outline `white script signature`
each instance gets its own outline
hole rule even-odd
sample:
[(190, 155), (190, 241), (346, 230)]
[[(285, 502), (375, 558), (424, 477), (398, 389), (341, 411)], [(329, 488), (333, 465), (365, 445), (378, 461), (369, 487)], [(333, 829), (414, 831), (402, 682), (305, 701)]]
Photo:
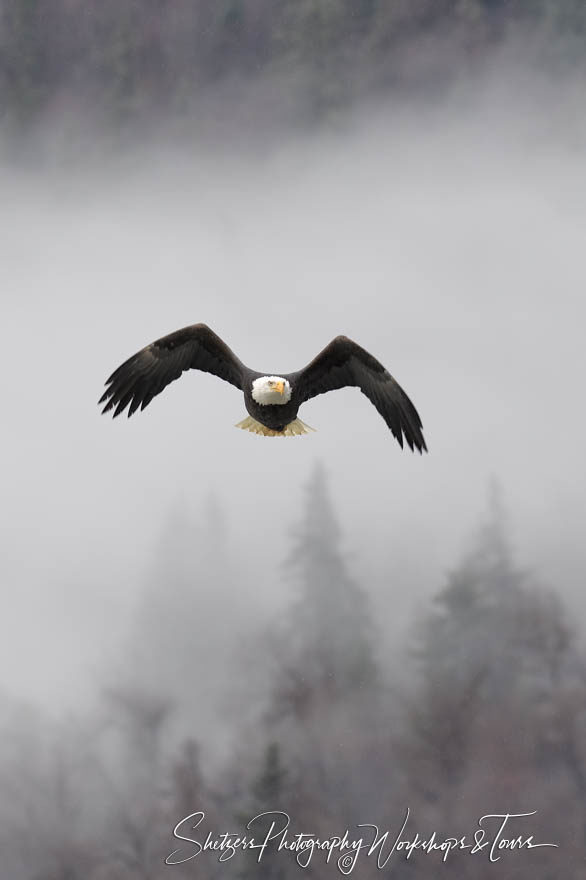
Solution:
[(417, 851), (426, 855), (438, 852), (445, 863), (453, 853), (459, 852), (471, 855), (481, 854), (491, 862), (498, 862), (507, 852), (547, 847), (558, 848), (556, 843), (536, 843), (533, 834), (519, 833), (519, 821), (535, 815), (537, 811), (522, 813), (488, 813), (480, 817), (471, 835), (443, 837), (434, 831), (424, 835), (409, 829), (411, 815), (408, 807), (398, 834), (387, 830), (381, 831), (376, 824), (366, 823), (357, 825), (358, 835), (352, 836), (348, 828), (340, 835), (321, 838), (310, 832), (292, 832), (290, 815), (282, 811), (268, 811), (260, 813), (248, 822), (244, 833), (225, 832), (216, 834), (211, 831), (202, 839), (192, 834), (202, 825), (205, 818), (204, 811), (194, 812), (178, 822), (173, 831), (173, 836), (184, 844), (165, 857), (165, 865), (184, 864), (194, 860), (204, 852), (214, 852), (219, 862), (231, 860), (239, 851), (252, 851), (259, 865), (269, 852), (293, 854), (300, 868), (307, 868), (320, 852), (326, 864), (334, 862), (340, 873), (347, 876), (352, 873), (361, 854), (366, 857), (375, 857), (378, 870), (387, 868), (392, 857), (397, 854), (409, 861)]

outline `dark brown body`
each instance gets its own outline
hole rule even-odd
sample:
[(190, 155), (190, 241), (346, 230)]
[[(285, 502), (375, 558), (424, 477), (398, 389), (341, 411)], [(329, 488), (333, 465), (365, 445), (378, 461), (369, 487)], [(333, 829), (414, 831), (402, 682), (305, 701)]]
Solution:
[[(276, 431), (281, 431), (296, 418), (301, 402), (296, 394), (295, 384), (294, 384), (297, 374), (262, 373), (248, 370), (243, 382), (243, 389), (246, 409), (251, 416), (266, 427)], [(290, 399), (287, 403), (279, 404), (260, 404), (252, 397), (252, 384), (254, 380), (266, 375), (274, 375), (289, 381), (292, 393)]]

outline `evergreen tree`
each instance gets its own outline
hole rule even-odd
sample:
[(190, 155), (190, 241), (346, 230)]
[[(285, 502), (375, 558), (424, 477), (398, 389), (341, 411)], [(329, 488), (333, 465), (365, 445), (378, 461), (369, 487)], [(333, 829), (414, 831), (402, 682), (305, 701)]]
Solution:
[[(251, 784), (250, 791), (251, 795), (243, 823), (248, 824), (253, 820), (250, 833), (257, 841), (263, 840), (270, 830), (271, 823), (276, 820), (273, 815), (264, 816), (265, 813), (271, 814), (291, 810), (291, 803), (285, 803), (288, 776), (282, 762), (280, 745), (276, 742), (270, 742), (265, 749), (260, 767)], [(263, 854), (259, 863), (257, 849), (244, 853), (246, 863), (240, 875), (240, 880), (285, 880), (287, 870), (290, 866), (287, 852), (278, 852), (275, 844), (271, 843)]]
[(508, 535), (507, 521), (498, 484), (491, 484), (488, 516), (472, 547), (433, 600), (433, 606), (423, 623), (416, 652), (419, 680), (411, 703), (404, 746), (412, 785), (432, 801), (446, 793), (446, 786), (458, 786), (471, 772), (470, 760), (473, 754), (475, 765), (492, 766), (495, 784), (500, 772), (504, 779), (525, 765), (528, 774), (535, 772), (533, 762), (563, 751), (566, 762), (571, 760), (579, 783), (581, 777), (582, 755), (572, 744), (578, 742), (576, 712), (571, 718), (560, 714), (564, 693), (576, 687), (580, 679), (578, 653), (559, 598), (531, 583), (531, 577), (515, 565)]
[(500, 692), (503, 682), (510, 681), (510, 665), (518, 658), (510, 656), (515, 649), (518, 633), (518, 618), (524, 607), (525, 593), (523, 589), (525, 575), (515, 566), (508, 536), (508, 526), (500, 487), (494, 480), (489, 487), (488, 515), (472, 546), (456, 569), (451, 572), (445, 585), (434, 598), (434, 608), (426, 624), (425, 647), (421, 658), (428, 675), (437, 680), (443, 674), (453, 683), (483, 679), (485, 688)]
[(226, 520), (221, 504), (211, 494), (204, 502), (202, 516), (196, 520), (186, 503), (178, 503), (170, 515), (160, 537), (139, 603), (127, 650), (130, 684), (147, 681), (154, 692), (162, 691), (177, 703), (182, 720), (190, 723), (197, 740), (215, 728), (217, 709), (217, 690), (248, 615), (246, 590), (234, 590), (236, 564), (230, 551)]
[(202, 807), (206, 793), (200, 765), (200, 753), (198, 743), (192, 738), (188, 738), (181, 746), (178, 755), (172, 763), (171, 771), (172, 789), (172, 800), (173, 814), (178, 820), (196, 811)]
[(326, 475), (322, 466), (318, 464), (307, 487), (304, 508), (300, 524), (294, 534), (293, 547), (286, 561), (286, 567), (296, 587), (295, 601), (288, 615), (288, 635), (293, 652), (286, 672), (289, 683), (281, 682), (286, 696), (302, 714), (316, 701), (340, 698), (349, 699), (356, 691), (369, 689), (377, 678), (372, 646), (372, 626), (368, 597), (350, 576), (340, 546), (341, 534), (329, 493)]

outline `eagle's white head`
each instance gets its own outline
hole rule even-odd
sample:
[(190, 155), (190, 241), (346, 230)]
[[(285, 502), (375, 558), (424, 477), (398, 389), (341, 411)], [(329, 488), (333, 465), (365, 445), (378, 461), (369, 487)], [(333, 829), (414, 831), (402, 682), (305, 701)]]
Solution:
[(291, 387), (289, 381), (277, 376), (263, 376), (254, 380), (252, 384), (252, 396), (255, 401), (262, 405), (287, 404), (291, 398)]

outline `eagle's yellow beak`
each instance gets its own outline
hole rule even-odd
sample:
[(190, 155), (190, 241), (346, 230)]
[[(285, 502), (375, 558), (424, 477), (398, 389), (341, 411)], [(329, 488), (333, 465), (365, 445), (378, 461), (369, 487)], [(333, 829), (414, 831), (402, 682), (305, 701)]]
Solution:
[(280, 381), (275, 384), (275, 389), (281, 394), (285, 393), (284, 392), (284, 381)]

